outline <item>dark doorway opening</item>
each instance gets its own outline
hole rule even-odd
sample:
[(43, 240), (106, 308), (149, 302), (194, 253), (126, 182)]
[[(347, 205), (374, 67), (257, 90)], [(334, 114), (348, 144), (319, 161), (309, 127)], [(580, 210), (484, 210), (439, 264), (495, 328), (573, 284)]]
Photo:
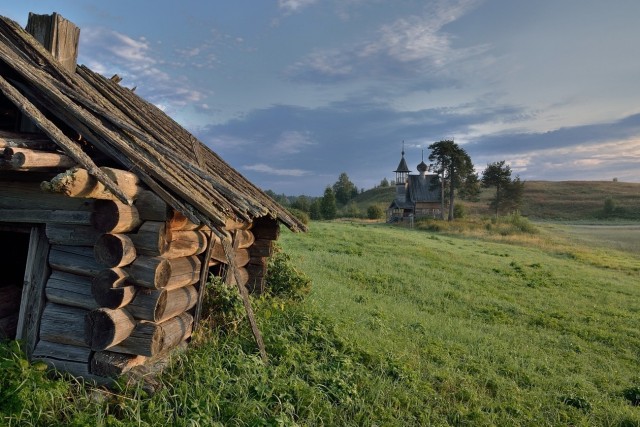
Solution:
[(20, 309), (22, 291), (29, 249), (30, 235), (30, 229), (14, 229), (0, 226), (0, 244), (4, 248), (1, 252), (0, 257), (0, 299), (0, 339), (15, 339)]

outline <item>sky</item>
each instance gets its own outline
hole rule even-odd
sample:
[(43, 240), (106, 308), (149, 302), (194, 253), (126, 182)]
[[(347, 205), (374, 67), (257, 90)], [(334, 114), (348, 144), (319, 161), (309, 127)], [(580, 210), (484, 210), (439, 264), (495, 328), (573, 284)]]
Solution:
[(373, 188), (384, 178), (393, 179), (404, 141), (406, 161), (414, 173), (423, 156), (428, 164), (429, 144), (451, 138), (468, 152), (479, 174), (490, 163), (504, 160), (522, 180), (612, 180), (640, 182), (640, 25), (640, 0), (420, 0), (189, 0), (175, 1), (109, 0), (24, 0), (2, 4), (2, 14), (25, 26), (29, 12), (48, 14), (58, 12), (81, 28), (78, 62), (108, 77), (118, 73), (124, 86), (135, 88), (138, 95), (156, 104), (260, 188), (290, 195), (319, 195), (345, 171), (358, 188)]

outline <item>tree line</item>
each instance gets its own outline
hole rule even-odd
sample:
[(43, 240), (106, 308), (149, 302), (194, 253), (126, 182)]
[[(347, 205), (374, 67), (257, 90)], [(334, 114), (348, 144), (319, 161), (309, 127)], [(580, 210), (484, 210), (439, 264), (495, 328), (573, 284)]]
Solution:
[[(502, 212), (509, 212), (519, 209), (524, 191), (524, 183), (519, 176), (512, 177), (512, 170), (504, 160), (488, 164), (479, 176), (468, 153), (452, 140), (443, 140), (429, 145), (431, 168), (436, 175), (436, 179), (432, 180), (433, 189), (439, 188), (441, 192), (441, 213), (447, 212), (447, 218), (450, 222), (456, 218), (455, 203), (456, 198), (477, 202), (481, 188), (495, 188), (495, 193), (490, 202), (490, 206), (497, 216)], [(349, 204), (359, 193), (357, 186), (351, 181), (346, 172), (342, 172), (335, 183), (326, 187), (323, 196), (319, 197), (279, 195), (270, 190), (265, 191), (269, 196), (295, 213), (313, 220), (328, 220), (336, 218), (340, 209), (348, 209)], [(366, 215), (371, 218), (377, 218), (384, 215), (380, 208), (371, 206)], [(396, 183), (385, 178), (380, 182), (380, 187), (390, 187)]]

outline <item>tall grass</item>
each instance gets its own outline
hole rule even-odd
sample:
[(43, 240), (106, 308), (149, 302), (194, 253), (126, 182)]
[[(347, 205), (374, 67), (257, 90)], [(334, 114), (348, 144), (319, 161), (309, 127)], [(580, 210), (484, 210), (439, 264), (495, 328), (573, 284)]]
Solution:
[[(0, 344), (1, 384), (0, 425), (219, 426), (307, 426), (550, 425), (640, 426), (638, 361), (640, 357), (640, 293), (637, 254), (620, 252), (612, 261), (591, 262), (600, 256), (592, 247), (557, 240), (542, 227), (539, 233), (502, 236), (484, 230), (482, 235), (462, 234), (458, 236), (376, 224), (312, 223), (309, 234), (282, 233), (281, 244), (295, 266), (314, 281), (307, 298), (279, 296), (254, 300), (254, 307), (270, 358), (267, 366), (261, 361), (247, 325), (243, 322), (235, 333), (200, 328), (187, 352), (175, 356), (158, 380), (163, 387), (149, 396), (139, 384), (122, 382), (118, 389), (107, 391), (47, 374), (39, 364), (29, 365), (14, 343)], [(298, 289), (307, 291), (302, 281)]]

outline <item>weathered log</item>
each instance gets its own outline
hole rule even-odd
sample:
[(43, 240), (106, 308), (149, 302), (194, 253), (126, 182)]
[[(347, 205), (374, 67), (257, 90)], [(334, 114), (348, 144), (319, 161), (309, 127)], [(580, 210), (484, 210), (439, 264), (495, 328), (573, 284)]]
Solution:
[(120, 308), (130, 303), (136, 295), (137, 288), (128, 282), (129, 276), (123, 269), (119, 268), (104, 269), (93, 279), (91, 287), (91, 292), (95, 300), (99, 306), (114, 309)]
[(144, 287), (155, 289), (161, 289), (166, 286), (172, 273), (170, 261), (163, 257), (156, 257), (138, 256), (134, 262), (124, 269), (129, 274), (131, 282)]
[(140, 226), (141, 222), (136, 208), (113, 200), (96, 200), (94, 207), (94, 211), (91, 218), (92, 224), (96, 229), (104, 233), (120, 233), (131, 232)]
[(156, 322), (161, 323), (169, 319), (194, 307), (197, 301), (197, 291), (194, 285), (180, 288), (174, 289), (167, 292), (166, 302), (164, 308), (164, 310), (158, 313), (159, 317)]
[(225, 226), (224, 229), (228, 231), (241, 230), (246, 230), (251, 229), (253, 223), (249, 222), (245, 222), (238, 220), (233, 219), (231, 218), (227, 218), (225, 222)]
[(133, 242), (127, 235), (106, 233), (99, 237), (94, 247), (94, 256), (97, 262), (107, 267), (122, 267), (130, 264), (136, 259), (136, 249)]
[(252, 257), (270, 257), (273, 253), (274, 244), (272, 240), (264, 239), (259, 239), (257, 237), (254, 243), (249, 250)]
[(156, 323), (145, 321), (139, 322), (129, 337), (119, 344), (111, 348), (111, 351), (130, 354), (147, 356), (151, 357), (176, 346), (185, 339), (191, 335), (193, 323), (193, 317), (187, 313), (183, 313), (162, 323)]
[(88, 225), (60, 224), (47, 223), (45, 231), (50, 243), (56, 245), (81, 246), (94, 246), (101, 233), (94, 228)]
[[(245, 266), (249, 261), (250, 257), (250, 253), (248, 249), (236, 249), (234, 251), (236, 263), (237, 266)], [(213, 248), (211, 258), (217, 261), (224, 263), (228, 263), (224, 250), (222, 245), (216, 242)]]
[(165, 286), (166, 290), (174, 289), (196, 283), (198, 280), (200, 275), (201, 263), (200, 259), (196, 256), (186, 257), (169, 259), (171, 274)]
[(95, 352), (90, 363), (90, 372), (95, 375), (115, 378), (129, 371), (133, 368), (144, 364), (148, 358), (144, 356), (126, 354), (109, 351), (101, 351), (99, 352)]
[(152, 221), (145, 221), (140, 227), (136, 233), (129, 234), (129, 237), (135, 246), (137, 253), (142, 255), (153, 256), (163, 255), (167, 251), (171, 237), (171, 231), (166, 226), (166, 222)]
[[(44, 181), (41, 185), (42, 190), (54, 193), (62, 193), (69, 197), (80, 198), (89, 198), (115, 201), (119, 199), (90, 173), (84, 168), (76, 167), (59, 174), (48, 182)], [(130, 199), (134, 199), (142, 192), (142, 188), (136, 175), (126, 171), (101, 166), (100, 171), (117, 185), (120, 190)]]
[(171, 208), (163, 199), (153, 192), (148, 190), (140, 192), (133, 205), (137, 208), (140, 218), (145, 221), (154, 221), (167, 222), (171, 217)]
[(16, 285), (12, 284), (0, 287), (0, 318), (19, 312), (20, 304), (22, 293), (22, 288)]
[(89, 365), (92, 352), (90, 348), (47, 341), (41, 339), (36, 345), (34, 350), (32, 359), (35, 361), (41, 361), (53, 368), (62, 372), (67, 372), (73, 375), (85, 378), (89, 377)]
[(47, 303), (43, 311), (40, 326), (40, 338), (47, 341), (78, 346), (82, 347), (86, 347), (84, 336), (85, 315), (90, 311), (79, 308), (52, 303)]
[(91, 225), (90, 218), (91, 213), (87, 211), (71, 211), (61, 210), (39, 209), (0, 209), (0, 218), (6, 222), (31, 223), (56, 224)]
[(97, 262), (93, 256), (91, 247), (76, 247), (59, 245), (55, 245), (51, 247), (49, 254), (49, 264), (53, 269), (84, 276), (96, 276), (104, 267)]
[(74, 160), (63, 154), (52, 152), (40, 151), (24, 148), (9, 147), (4, 148), (2, 157), (5, 159), (7, 165), (12, 169), (17, 170), (21, 169), (26, 170), (53, 169), (64, 169), (77, 165)]
[(136, 319), (145, 320), (156, 322), (161, 318), (162, 314), (165, 310), (167, 302), (167, 291), (164, 289), (157, 290), (153, 289), (139, 289), (134, 299), (126, 307), (127, 311)]
[(175, 231), (175, 230), (171, 232), (171, 239), (167, 249), (163, 256), (170, 259), (195, 255), (199, 255), (205, 251), (207, 247), (207, 237), (204, 232), (195, 230), (189, 231), (183, 230)]
[(234, 235), (234, 239), (238, 239), (239, 243), (238, 244), (238, 248), (242, 249), (246, 249), (250, 247), (254, 244), (255, 240), (254, 233), (250, 230), (237, 230)]
[(73, 199), (60, 194), (56, 194), (44, 193), (40, 188), (40, 184), (33, 182), (9, 181), (0, 181), (0, 209), (51, 210), (86, 211), (93, 211), (93, 200)]
[(85, 309), (90, 310), (98, 308), (98, 304), (94, 298), (91, 291), (91, 278), (54, 270), (51, 274), (47, 282), (45, 289), (45, 294), (48, 300), (52, 302)]
[(189, 225), (192, 224), (185, 215), (178, 211), (172, 210), (170, 214), (170, 217), (168, 221), (169, 228), (172, 230), (179, 230), (188, 229), (192, 226)]
[(0, 148), (12, 147), (25, 148), (36, 150), (55, 151), (58, 147), (51, 140), (41, 135), (26, 133), (21, 133), (4, 131), (0, 131)]
[(121, 342), (129, 336), (133, 330), (136, 324), (135, 319), (124, 309), (120, 309), (114, 310), (106, 308), (99, 308), (88, 313), (85, 317), (84, 327), (86, 344), (96, 351), (104, 350)]

